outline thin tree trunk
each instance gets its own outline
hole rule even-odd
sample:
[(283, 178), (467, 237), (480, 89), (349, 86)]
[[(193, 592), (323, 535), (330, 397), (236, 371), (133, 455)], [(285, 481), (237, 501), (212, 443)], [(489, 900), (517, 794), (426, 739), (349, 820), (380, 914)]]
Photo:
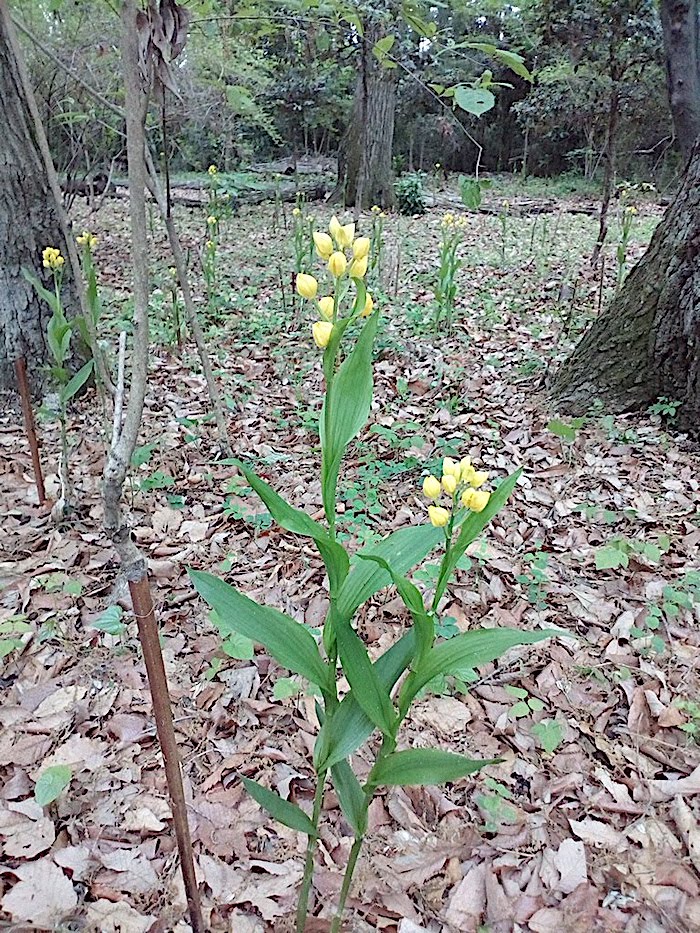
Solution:
[(669, 99), (676, 136), (683, 156), (687, 159), (700, 132), (700, 12), (697, 0), (661, 0), (660, 8), (665, 50)]
[(605, 169), (600, 211), (599, 230), (598, 235), (591, 258), (591, 264), (596, 265), (608, 234), (608, 212), (613, 193), (616, 171), (617, 130), (619, 119), (619, 86), (617, 78), (613, 78), (613, 84), (609, 104), (608, 121), (605, 144)]
[(632, 270), (620, 292), (587, 332), (568, 360), (561, 366), (552, 386), (552, 396), (561, 408), (579, 414), (587, 412), (595, 398), (601, 399), (608, 411), (620, 411), (645, 407), (662, 396), (681, 403), (677, 425), (694, 434), (700, 433), (700, 144), (695, 145), (681, 189), (656, 230), (646, 254)]

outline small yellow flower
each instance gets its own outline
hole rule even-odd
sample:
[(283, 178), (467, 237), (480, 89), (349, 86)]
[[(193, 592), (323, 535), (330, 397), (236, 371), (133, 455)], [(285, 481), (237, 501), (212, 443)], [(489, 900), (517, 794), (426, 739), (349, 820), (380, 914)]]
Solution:
[(438, 506), (428, 506), (428, 513), (431, 524), (435, 527), (444, 527), (449, 523), (450, 517), (450, 512), (445, 508)]
[(474, 470), (471, 463), (471, 458), (468, 456), (461, 459), (460, 464), (460, 472), (461, 480), (465, 481), (470, 472)]
[(633, 206), (630, 206), (626, 208), (626, 213), (633, 216), (638, 214), (638, 212), (637, 208)]
[(326, 321), (331, 321), (333, 317), (334, 305), (334, 299), (330, 296), (320, 298), (318, 302), (321, 315)]
[(457, 486), (458, 482), (457, 478), (453, 475), (449, 474), (445, 474), (442, 478), (442, 487), (447, 494), (451, 496), (455, 493)]
[(485, 483), (488, 479), (488, 472), (484, 471), (474, 471), (468, 480), (473, 489), (477, 489)]
[(351, 223), (341, 227), (336, 237), (336, 241), (339, 247), (344, 248), (349, 248), (353, 242), (355, 231), (355, 223)]
[(460, 500), (463, 507), (467, 508), (471, 508), (472, 501), (476, 491), (471, 488), (467, 488), (462, 494)]
[(488, 504), (490, 497), (490, 492), (483, 490), (473, 490), (470, 507), (473, 512), (482, 512)]
[(169, 267), (169, 273), (173, 278), (177, 278), (177, 271), (176, 267)]
[(218, 169), (216, 165), (213, 164), (209, 166), (208, 171), (209, 176), (213, 177), (217, 175), (218, 173)]
[(208, 240), (206, 243), (206, 249), (210, 252), (214, 252), (216, 248), (216, 243), (212, 240)]
[(329, 230), (332, 237), (338, 242), (339, 234), (342, 229), (342, 226), (338, 220), (338, 218), (334, 215), (331, 220), (329, 224)]
[(82, 234), (76, 237), (77, 245), (92, 250), (97, 245), (97, 237), (85, 229)]
[(375, 214), (377, 214), (381, 213), (381, 207), (375, 204), (371, 208), (371, 212)]
[(215, 226), (218, 222), (218, 218), (214, 215), (209, 215), (207, 218), (207, 224), (210, 226)]
[(301, 273), (296, 276), (296, 288), (298, 293), (303, 297), (309, 299), (315, 298), (318, 288), (318, 281), (312, 276), (307, 274)]
[(429, 475), (423, 480), (422, 490), (425, 497), (431, 499), (437, 499), (441, 493), (441, 485), (439, 480), (433, 475)]
[(350, 271), (349, 273), (351, 278), (363, 278), (367, 272), (368, 264), (368, 256), (365, 255), (362, 259), (354, 259), (350, 266)]
[(297, 217), (301, 216), (302, 212), (300, 208), (299, 207), (295, 207), (292, 211), (292, 216)]
[(460, 464), (456, 462), (452, 459), (448, 457), (443, 459), (442, 471), (444, 475), (452, 475), (458, 482), (461, 477), (461, 469)]
[(361, 317), (369, 317), (372, 313), (374, 306), (374, 302), (371, 295), (367, 293), (364, 307), (361, 313)]
[(381, 218), (384, 218), (388, 215), (383, 211), (382, 210), (379, 214), (380, 219)]
[(367, 237), (359, 237), (353, 242), (352, 247), (353, 255), (356, 260), (360, 260), (368, 256), (370, 249), (370, 239)]
[(328, 266), (330, 273), (337, 278), (342, 276), (345, 272), (347, 268), (347, 261), (343, 252), (336, 251), (329, 257)]
[(441, 163), (437, 162), (435, 164), (435, 169), (439, 170), (441, 167)]
[(324, 349), (327, 347), (330, 340), (333, 329), (333, 324), (327, 321), (317, 321), (312, 326), (313, 339), (319, 349)]
[(59, 270), (63, 267), (65, 260), (59, 249), (52, 247), (47, 247), (42, 251), (43, 265), (44, 267), (55, 271)]
[(313, 232), (313, 238), (316, 250), (321, 259), (326, 260), (328, 259), (333, 251), (333, 243), (332, 239), (328, 234), (321, 232)]

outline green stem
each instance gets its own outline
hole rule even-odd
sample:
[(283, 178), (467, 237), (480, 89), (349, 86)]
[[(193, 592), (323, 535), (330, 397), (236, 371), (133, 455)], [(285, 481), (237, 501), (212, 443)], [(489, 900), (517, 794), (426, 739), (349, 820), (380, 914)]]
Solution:
[(342, 920), (346, 902), (356, 865), (364, 840), (364, 835), (357, 837), (353, 842), (340, 893), (337, 911), (331, 924), (330, 933), (340, 933)]
[[(312, 835), (308, 837), (303, 877), (297, 909), (296, 920), (296, 933), (303, 933), (308, 912), (308, 905), (313, 875), (314, 857), (317, 841), (317, 835)], [(326, 775), (326, 771), (318, 773), (312, 816), (312, 822), (315, 830), (318, 831)]]

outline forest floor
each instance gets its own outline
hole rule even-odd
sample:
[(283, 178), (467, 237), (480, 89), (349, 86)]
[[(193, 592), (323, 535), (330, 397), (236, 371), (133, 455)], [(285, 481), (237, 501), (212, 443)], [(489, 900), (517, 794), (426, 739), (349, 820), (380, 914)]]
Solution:
[[(446, 787), (385, 789), (372, 806), (370, 830), (351, 896), (347, 929), (399, 933), (681, 931), (700, 930), (700, 491), (698, 448), (672, 430), (673, 400), (660, 401), (650, 412), (616, 417), (592, 402), (590, 415), (576, 423), (548, 409), (545, 379), (599, 307), (601, 280), (587, 263), (597, 230), (596, 216), (570, 212), (581, 200), (561, 199), (554, 214), (519, 216), (517, 193), (500, 215), (469, 215), (453, 332), (432, 331), (432, 293), (442, 212), (386, 220), (385, 288), (374, 291), (382, 316), (371, 421), (353, 447), (341, 480), (343, 531), (353, 545), (426, 520), (420, 480), (446, 455), (469, 455), (495, 478), (525, 468), (513, 497), (471, 550), (443, 608), (443, 635), (479, 626), (554, 627), (574, 635), (511, 651), (468, 686), (453, 677), (415, 705), (401, 744), (444, 748), (503, 761)], [(0, 924), (14, 928), (137, 932), (188, 930), (162, 765), (135, 627), (112, 550), (102, 535), (99, 490), (103, 451), (97, 401), (92, 389), (71, 410), (72, 460), (78, 507), (60, 527), (38, 506), (25, 439), (13, 407), (1, 415), (0, 668)], [(155, 276), (151, 370), (144, 424), (128, 488), (136, 538), (148, 555), (182, 755), (196, 859), (209, 929), (242, 933), (291, 930), (305, 838), (273, 822), (243, 790), (239, 776), (254, 777), (308, 809), (312, 795), (313, 698), (264, 654), (238, 639), (223, 645), (185, 569), (204, 568), (313, 627), (322, 623), (327, 603), (322, 566), (305, 542), (279, 530), (233, 467), (221, 464), (203, 380), (191, 340), (179, 350), (171, 337), (169, 260), (162, 230), (153, 224)], [(267, 205), (225, 220), (221, 233), (218, 306), (202, 308), (236, 450), (292, 503), (320, 516), (317, 419), (321, 387), (320, 358), (310, 339), (310, 313), (292, 293), (291, 233)], [(75, 205), (77, 229), (86, 224), (100, 237), (96, 255), (106, 308), (100, 336), (111, 343), (129, 313), (127, 205), (109, 200), (95, 216)], [(327, 792), (314, 893), (314, 931), (326, 930), (352, 840), (333, 793)], [(385, 649), (408, 622), (394, 591), (383, 591), (362, 612), (360, 627), (372, 653)], [(47, 766), (68, 764), (72, 780), (55, 802), (41, 808), (34, 799), (35, 782)], [(57, 495), (57, 424), (43, 417), (39, 427), (49, 494)], [(178, 209), (177, 217), (195, 265), (207, 229), (204, 213)], [(645, 202), (634, 227), (630, 257), (640, 256), (662, 209)], [(614, 287), (617, 228), (613, 225), (602, 286), (604, 301)], [(428, 562), (413, 577), (429, 587), (435, 568)], [(331, 217), (326, 206), (312, 205), (319, 227)]]

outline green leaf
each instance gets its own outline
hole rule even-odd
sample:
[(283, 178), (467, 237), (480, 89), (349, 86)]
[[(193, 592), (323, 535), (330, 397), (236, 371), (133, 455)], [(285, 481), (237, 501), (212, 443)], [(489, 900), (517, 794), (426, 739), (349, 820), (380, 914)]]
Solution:
[(71, 335), (71, 327), (60, 308), (54, 312), (47, 325), (47, 340), (53, 356), (58, 365), (62, 366), (65, 360), (69, 347)]
[(361, 332), (353, 349), (332, 380), (325, 396), (320, 421), (320, 433), (322, 448), (322, 494), (325, 511), (329, 519), (333, 515), (339, 469), (347, 446), (365, 424), (370, 410), (373, 388), (372, 361), (372, 350), (379, 316), (375, 314), (368, 319)]
[(37, 804), (42, 807), (46, 806), (56, 800), (71, 781), (73, 774), (72, 769), (66, 765), (56, 765), (47, 768), (41, 772), (37, 780), (34, 791), (34, 796)]
[(426, 523), (425, 525), (413, 526), (397, 530), (377, 544), (369, 545), (358, 552), (352, 563), (350, 572), (339, 593), (337, 606), (340, 616), (347, 619), (351, 618), (358, 607), (368, 600), (375, 593), (392, 583), (390, 572), (373, 562), (362, 560), (363, 556), (369, 555), (386, 560), (397, 574), (404, 574), (421, 561), (444, 537), (442, 530)]
[(476, 668), (494, 660), (513, 647), (524, 644), (534, 644), (561, 632), (553, 631), (528, 632), (505, 628), (496, 628), (487, 630), (482, 629), (466, 632), (435, 645), (427, 655), (423, 663), (410, 674), (402, 687), (399, 705), (400, 715), (404, 715), (417, 694), (430, 680), (439, 675), (449, 675), (457, 673), (465, 668)]
[(277, 700), (283, 700), (299, 694), (302, 690), (302, 684), (298, 679), (290, 677), (284, 677), (276, 680), (273, 689), (273, 698)]
[(620, 567), (629, 567), (629, 558), (626, 552), (613, 545), (605, 545), (597, 550), (595, 556), (596, 570), (616, 569)]
[(455, 754), (436, 749), (421, 748), (395, 752), (380, 761), (373, 770), (368, 781), (372, 786), (391, 785), (431, 785), (454, 781), (473, 773), (487, 765), (496, 763), (501, 759), (483, 760), (474, 760)]
[(532, 732), (538, 739), (543, 750), (551, 755), (561, 743), (563, 736), (563, 732), (561, 726), (556, 720), (547, 719), (532, 725)]
[(223, 641), (221, 647), (224, 653), (229, 657), (240, 660), (252, 660), (254, 656), (254, 641), (251, 639), (236, 632), (231, 632)]
[(494, 45), (489, 43), (469, 42), (466, 47), (482, 51), (493, 58), (500, 61), (516, 74), (529, 82), (533, 82), (533, 76), (525, 64), (522, 56), (517, 53), (508, 50), (500, 49)]
[(278, 610), (260, 605), (213, 575), (200, 571), (190, 570), (189, 574), (197, 591), (217, 614), (222, 635), (237, 632), (264, 646), (271, 655), (283, 666), (325, 689), (330, 683), (330, 670), (321, 657), (315, 639), (304, 626)]
[(253, 780), (243, 777), (242, 781), (247, 791), (256, 801), (262, 807), (266, 810), (278, 821), (284, 825), (296, 831), (315, 837), (317, 833), (310, 818), (300, 807), (284, 799), (274, 792)]
[(57, 299), (55, 292), (46, 289), (36, 275), (23, 267), (22, 272), (24, 277), (34, 288), (37, 293), (49, 306), (54, 314), (61, 309)]
[(59, 397), (62, 404), (66, 405), (71, 398), (80, 390), (91, 374), (93, 370), (94, 364), (93, 360), (89, 360), (68, 382), (59, 392)]
[(332, 766), (331, 771), (333, 782), (343, 813), (348, 821), (356, 837), (364, 835), (367, 827), (367, 813), (364, 806), (365, 802), (365, 796), (362, 788), (348, 761), (344, 759)]
[(121, 606), (117, 605), (112, 605), (102, 612), (98, 618), (91, 623), (92, 627), (104, 632), (113, 636), (119, 636), (126, 630), (126, 626), (122, 620), (123, 614), (123, 610)]
[(495, 98), (492, 92), (484, 88), (477, 88), (460, 85), (454, 88), (454, 100), (460, 108), (476, 116), (479, 116), (493, 108), (495, 104)]
[(333, 591), (340, 588), (349, 570), (349, 558), (344, 547), (338, 543), (330, 539), (327, 530), (305, 512), (290, 505), (267, 483), (261, 479), (241, 461), (234, 458), (225, 462), (237, 465), (253, 489), (261, 499), (276, 522), (286, 530), (298, 535), (311, 538), (315, 541), (323, 559), (328, 573), (330, 585)]
[(577, 432), (575, 428), (557, 419), (551, 419), (547, 425), (547, 429), (556, 436), (568, 442), (572, 443), (576, 440)]
[(336, 635), (342, 668), (361, 708), (373, 723), (387, 736), (393, 736), (396, 726), (396, 714), (387, 690), (381, 682), (369, 657), (366, 647), (349, 623), (344, 623), (336, 628)]
[(373, 48), (373, 53), (378, 60), (381, 61), (391, 49), (395, 42), (395, 37), (392, 35), (387, 35), (376, 42)]

